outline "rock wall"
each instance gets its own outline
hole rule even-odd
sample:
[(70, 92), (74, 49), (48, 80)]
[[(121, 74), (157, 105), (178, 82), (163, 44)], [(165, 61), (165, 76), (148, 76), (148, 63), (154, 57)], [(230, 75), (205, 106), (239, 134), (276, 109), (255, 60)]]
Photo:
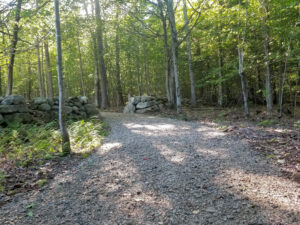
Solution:
[(136, 96), (130, 98), (128, 103), (125, 107), (123, 112), (126, 113), (141, 113), (162, 111), (165, 107), (165, 105), (167, 101), (167, 99), (150, 96)]
[[(36, 98), (26, 104), (24, 97), (19, 95), (12, 95), (4, 98), (0, 96), (0, 125), (6, 122), (20, 122), (29, 123), (33, 121), (34, 117), (42, 118), (48, 121), (58, 118), (59, 103), (58, 98), (49, 99), (43, 98)], [(93, 104), (89, 104), (87, 97), (83, 96), (78, 97), (71, 97), (66, 100), (66, 112), (68, 118), (78, 119), (85, 118), (90, 116), (99, 114), (98, 109)]]

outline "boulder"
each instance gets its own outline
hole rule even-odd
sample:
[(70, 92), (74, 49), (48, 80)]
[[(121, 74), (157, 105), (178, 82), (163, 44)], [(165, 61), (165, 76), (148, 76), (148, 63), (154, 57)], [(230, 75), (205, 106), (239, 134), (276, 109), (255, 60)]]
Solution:
[(87, 104), (84, 106), (85, 110), (85, 111), (89, 116), (99, 114), (99, 112), (95, 105), (91, 104)]
[(23, 96), (19, 95), (11, 95), (6, 97), (2, 100), (1, 104), (4, 105), (20, 105), (25, 104), (25, 100)]
[(68, 106), (65, 106), (66, 114), (68, 114), (72, 113), (73, 110), (72, 107)]
[(136, 109), (142, 109), (150, 107), (156, 104), (154, 101), (150, 101), (146, 102), (141, 102), (136, 105)]
[(136, 110), (135, 106), (133, 104), (129, 103), (125, 106), (123, 113), (134, 113)]
[(4, 119), (9, 122), (13, 122), (26, 123), (32, 122), (32, 116), (28, 113), (16, 113), (12, 114), (9, 114), (4, 116)]
[(150, 101), (155, 100), (155, 98), (151, 96), (141, 96), (140, 99), (141, 102), (146, 102)]
[(3, 114), (18, 113), (16, 112), (22, 113), (27, 112), (29, 111), (26, 105), (0, 105), (0, 113)]
[(152, 108), (143, 108), (145, 109), (141, 109), (134, 111), (139, 114), (144, 114), (144, 113), (153, 111)]
[(129, 99), (129, 103), (134, 105), (138, 104), (141, 100), (141, 96), (134, 96), (136, 97), (132, 97)]
[(5, 98), (0, 96), (0, 105), (1, 103), (4, 99)]
[(44, 112), (49, 111), (51, 110), (51, 106), (49, 104), (45, 103), (44, 103), (40, 105), (39, 105), (38, 109), (41, 111), (46, 111)]
[(85, 96), (82, 96), (78, 97), (78, 98), (80, 102), (80, 103), (85, 104), (89, 103), (88, 102), (88, 98)]
[(48, 100), (46, 98), (38, 97), (36, 98), (34, 98), (33, 101), (34, 104), (39, 105), (43, 104), (48, 103)]

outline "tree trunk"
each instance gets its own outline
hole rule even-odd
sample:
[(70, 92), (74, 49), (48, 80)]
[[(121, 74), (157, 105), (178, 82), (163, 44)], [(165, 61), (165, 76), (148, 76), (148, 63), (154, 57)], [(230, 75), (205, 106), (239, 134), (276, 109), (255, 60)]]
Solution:
[(139, 46), (137, 46), (137, 50), (136, 61), (136, 67), (137, 81), (138, 91), (138, 95), (141, 96), (142, 94), (142, 88), (140, 74), (140, 67), (139, 54), (140, 50), (139, 52)]
[(264, 34), (264, 45), (266, 70), (266, 94), (267, 110), (270, 117), (272, 116), (272, 99), (271, 82), (270, 63), (270, 59), (269, 55), (270, 51), (269, 43), (270, 41), (269, 32), (269, 28), (267, 24), (269, 16), (268, 17), (269, 9), (268, 11), (267, 1), (266, 3), (264, 0), (263, 5), (265, 9), (266, 16), (263, 18)]
[(178, 64), (178, 56), (177, 51), (178, 45), (177, 30), (176, 26), (175, 17), (173, 6), (173, 0), (164, 0), (167, 1), (167, 7), (169, 18), (171, 33), (171, 50), (172, 54), (173, 70), (174, 74), (176, 91), (175, 90), (176, 96), (176, 101), (177, 113), (180, 114), (182, 113), (181, 102), (181, 93), (179, 81), (178, 67), (177, 62)]
[(158, 6), (160, 10), (160, 16), (162, 21), (163, 29), (163, 37), (164, 47), (165, 63), (164, 61), (165, 67), (165, 80), (166, 92), (169, 104), (171, 105), (175, 105), (175, 88), (171, 85), (176, 82), (172, 82), (171, 70), (172, 64), (169, 62), (171, 61), (170, 58), (168, 41), (167, 24), (166, 16), (164, 14), (163, 5), (161, 0), (158, 0)]
[(147, 51), (145, 43), (145, 41), (143, 38), (143, 47), (144, 63), (144, 69), (145, 81), (146, 85), (145, 83), (146, 94), (149, 96), (150, 95), (149, 82), (149, 76), (147, 66)]
[(83, 96), (86, 96), (86, 93), (84, 81), (83, 63), (82, 62), (81, 50), (79, 38), (77, 35), (77, 43), (79, 58), (80, 73), (81, 77), (80, 75), (81, 87), (81, 92)]
[(97, 33), (98, 49), (99, 55), (98, 53), (99, 59), (100, 70), (101, 80), (101, 108), (104, 109), (108, 108), (109, 106), (108, 94), (107, 87), (107, 79), (105, 63), (104, 58), (103, 38), (102, 24), (100, 11), (100, 7), (99, 0), (95, 0), (95, 11), (97, 27)]
[(9, 55), (9, 60), (7, 72), (7, 83), (6, 96), (11, 95), (12, 95), (13, 83), (13, 73), (15, 57), (17, 43), (18, 41), (19, 23), (21, 17), (20, 17), (22, 2), (22, 0), (17, 0), (15, 19), (13, 29), (13, 34), (11, 42), (10, 50)]
[(56, 33), (57, 55), (57, 73), (58, 77), (59, 99), (59, 122), (62, 139), (62, 151), (63, 155), (67, 155), (70, 154), (71, 150), (69, 136), (68, 131), (66, 125), (66, 120), (65, 101), (64, 90), (63, 79), (62, 58), (61, 37), (60, 23), (59, 6), (59, 0), (54, 0), (55, 14), (55, 23)]
[(42, 74), (41, 67), (40, 52), (39, 41), (40, 40), (36, 39), (36, 48), (37, 64), (37, 73), (39, 89), (40, 97), (44, 97), (43, 98), (46, 96), (45, 93), (44, 84)]
[(28, 87), (27, 99), (30, 100), (31, 100), (32, 86), (32, 76), (31, 63), (29, 59), (28, 62), (28, 84), (27, 89)]
[(196, 105), (196, 100), (195, 83), (194, 79), (193, 62), (192, 57), (190, 40), (189, 27), (189, 22), (187, 13), (186, 0), (183, 0), (184, 8), (183, 6), (184, 18), (185, 26), (186, 40), (188, 59), (189, 75), (190, 79), (191, 97), (191, 105), (194, 106)]
[(48, 42), (47, 39), (44, 43), (45, 59), (46, 64), (47, 80), (47, 90), (48, 98), (53, 98), (54, 96), (53, 86), (53, 82), (51, 68), (50, 62), (49, 49)]
[[(243, 49), (245, 41), (245, 37), (247, 25), (247, 9), (246, 12), (246, 19), (245, 26), (243, 30), (242, 37), (240, 37), (240, 31), (239, 29), (238, 36), (238, 48), (239, 66), (239, 74), (241, 81), (242, 92), (243, 96), (244, 106), (245, 115), (248, 117), (249, 116), (248, 99), (246, 87), (245, 83), (244, 64), (244, 49)], [(239, 14), (238, 23), (240, 27), (240, 8), (241, 6), (239, 1)]]
[(117, 106), (122, 106), (124, 105), (122, 88), (121, 84), (120, 73), (120, 51), (119, 34), (119, 30), (120, 32), (119, 25), (119, 8), (117, 9), (116, 20), (116, 37), (115, 41), (116, 53), (116, 82)]
[(223, 59), (221, 46), (219, 46), (218, 51), (218, 57), (219, 71), (219, 75), (218, 92), (218, 105), (222, 107), (223, 105), (223, 87), (222, 83), (223, 73)]

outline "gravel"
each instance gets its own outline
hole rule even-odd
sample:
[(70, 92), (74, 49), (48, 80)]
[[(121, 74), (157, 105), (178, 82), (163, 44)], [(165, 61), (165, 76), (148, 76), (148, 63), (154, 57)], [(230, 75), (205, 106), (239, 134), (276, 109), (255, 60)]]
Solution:
[(72, 225), (121, 224), (164, 224), (168, 225), (191, 224), (222, 224), (234, 225), (246, 224), (251, 225), (266, 224), (299, 224), (299, 184), (285, 178), (279, 171), (256, 152), (251, 150), (246, 142), (234, 140), (225, 133), (197, 122), (188, 122), (143, 115), (127, 115), (115, 113), (103, 113), (104, 118), (108, 121), (111, 127), (110, 135), (105, 139), (101, 148), (95, 153), (76, 167), (57, 176), (41, 190), (17, 195), (13, 201), (6, 204), (0, 209), (0, 224), (68, 224)]

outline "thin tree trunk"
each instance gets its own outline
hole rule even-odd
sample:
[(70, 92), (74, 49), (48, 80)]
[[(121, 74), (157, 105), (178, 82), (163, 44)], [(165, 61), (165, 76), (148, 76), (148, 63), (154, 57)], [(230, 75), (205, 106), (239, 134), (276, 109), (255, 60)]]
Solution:
[(48, 42), (47, 39), (44, 43), (45, 59), (46, 64), (47, 80), (47, 90), (48, 98), (53, 98), (54, 96), (53, 86), (53, 82), (51, 68), (50, 62), (49, 49)]
[(269, 16), (268, 17), (269, 10), (267, 4), (268, 3), (264, 0), (263, 2), (263, 6), (265, 9), (266, 16), (263, 18), (264, 34), (264, 46), (266, 65), (266, 94), (267, 110), (270, 117), (272, 116), (272, 99), (271, 82), (270, 63), (270, 56), (269, 58), (270, 48), (269, 44), (270, 40), (269, 33), (269, 28), (267, 24), (267, 23)]
[(65, 101), (64, 90), (63, 79), (62, 58), (61, 37), (60, 23), (59, 6), (59, 0), (54, 0), (55, 14), (55, 23), (56, 33), (57, 55), (57, 73), (58, 77), (59, 99), (59, 120), (60, 128), (62, 139), (62, 151), (63, 155), (67, 155), (71, 153), (70, 141), (68, 131), (66, 125), (66, 120)]
[(175, 17), (173, 6), (173, 0), (166, 0), (167, 2), (167, 7), (169, 18), (171, 33), (171, 43), (172, 55), (173, 69), (175, 81), (176, 93), (176, 101), (177, 113), (180, 114), (182, 113), (181, 102), (182, 101), (181, 97), (181, 93), (179, 81), (178, 66), (178, 56), (177, 51), (178, 45), (177, 30), (176, 26)]
[(222, 83), (223, 73), (223, 59), (221, 46), (219, 46), (218, 51), (218, 56), (219, 72), (219, 78), (220, 80), (218, 84), (218, 105), (222, 107), (223, 105), (223, 87)]
[(124, 105), (122, 88), (120, 76), (120, 51), (119, 34), (120, 31), (119, 26), (119, 8), (117, 9), (116, 20), (116, 37), (115, 41), (116, 53), (116, 80), (117, 98), (117, 107), (122, 106)]
[(45, 91), (44, 87), (42, 74), (41, 67), (40, 52), (39, 41), (40, 40), (36, 39), (36, 48), (37, 64), (37, 73), (39, 89), (40, 97), (45, 97)]
[(136, 67), (137, 81), (138, 91), (138, 95), (141, 96), (142, 94), (141, 80), (140, 77), (140, 68), (139, 53), (139, 46), (137, 46), (138, 51), (137, 49), (136, 62)]
[(85, 84), (84, 83), (84, 78), (83, 65), (82, 60), (81, 49), (79, 37), (77, 35), (77, 43), (79, 58), (80, 73), (81, 77), (80, 75), (81, 87), (81, 92), (83, 96), (86, 96)]
[[(243, 46), (244, 48), (245, 39), (247, 24), (247, 9), (246, 12), (246, 19), (245, 26), (242, 33), (242, 37), (240, 37), (240, 30), (238, 33), (238, 47), (239, 65), (239, 74), (241, 81), (242, 91), (244, 104), (244, 108), (245, 114), (248, 118), (249, 114), (248, 101), (248, 99), (246, 87), (245, 83), (244, 64), (244, 51)], [(239, 14), (238, 23), (240, 27), (240, 8), (241, 6), (239, 1)], [(242, 42), (241, 40), (242, 38)]]
[(149, 84), (149, 76), (147, 66), (147, 51), (144, 39), (143, 41), (143, 47), (144, 63), (144, 71), (146, 85), (145, 83), (146, 94), (149, 96), (150, 95)]
[(104, 57), (103, 37), (102, 25), (99, 0), (95, 0), (95, 11), (97, 27), (97, 34), (99, 58), (100, 71), (101, 79), (101, 108), (104, 109), (108, 108), (109, 106), (108, 94), (107, 87), (107, 78)]
[(190, 79), (191, 97), (191, 105), (194, 106), (196, 105), (196, 97), (194, 75), (193, 66), (193, 62), (192, 57), (190, 40), (189, 27), (189, 22), (187, 12), (186, 0), (183, 0), (184, 7), (183, 7), (185, 26), (186, 40), (188, 59), (189, 75)]
[(21, 17), (20, 16), (22, 4), (22, 0), (17, 0), (16, 11), (14, 24), (13, 29), (13, 34), (11, 42), (9, 56), (9, 60), (7, 72), (7, 83), (6, 96), (7, 96), (12, 94), (13, 84), (13, 73), (15, 57), (17, 43), (18, 41), (19, 23)]
[(28, 92), (27, 97), (29, 101), (31, 99), (32, 87), (32, 79), (31, 75), (32, 77), (31, 63), (29, 59), (28, 62)]

